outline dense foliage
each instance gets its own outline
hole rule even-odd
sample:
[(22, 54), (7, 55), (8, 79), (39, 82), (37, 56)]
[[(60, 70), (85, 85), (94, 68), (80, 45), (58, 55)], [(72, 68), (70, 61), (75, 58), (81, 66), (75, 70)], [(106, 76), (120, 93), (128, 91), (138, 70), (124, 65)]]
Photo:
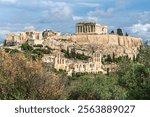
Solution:
[(36, 61), (28, 60), (24, 55), (20, 53), (10, 54), (0, 51), (0, 99), (60, 99), (61, 96), (63, 91), (63, 79), (59, 78), (56, 74), (52, 72), (48, 72), (42, 65), (40, 61)]
[(140, 49), (140, 52), (136, 60), (132, 61), (127, 59), (120, 59), (118, 63), (118, 68), (116, 72), (108, 75), (100, 74), (83, 74), (76, 76), (71, 77), (67, 77), (65, 71), (56, 72), (46, 69), (40, 61), (34, 61), (25, 57), (24, 54), (18, 52), (12, 53), (7, 53), (3, 51), (0, 51), (0, 99), (150, 99), (150, 46), (145, 46)]
[(143, 47), (140, 51), (140, 53), (136, 61), (132, 61), (126, 58), (126, 57), (119, 60), (118, 65), (119, 63), (119, 67), (116, 72), (109, 75), (97, 74), (86, 74), (79, 77), (75, 77), (73, 81), (72, 81), (68, 90), (68, 99), (150, 99), (150, 51), (150, 47), (146, 46), (148, 47)]
[(33, 49), (34, 48), (26, 43), (25, 43), (21, 45), (21, 50), (28, 51), (32, 51)]
[(84, 55), (84, 52), (83, 54), (77, 53), (76, 54), (75, 49), (71, 49), (70, 53), (68, 49), (67, 51), (62, 49), (61, 52), (63, 52), (65, 57), (71, 59), (71, 58), (74, 59), (83, 60), (87, 60), (91, 57)]
[(121, 28), (119, 28), (117, 29), (117, 33), (119, 36), (123, 36), (123, 33)]
[(42, 58), (44, 54), (50, 54), (51, 52), (51, 48), (47, 47), (48, 46), (44, 47), (43, 46), (43, 45), (38, 44), (40, 45), (34, 45), (33, 47), (26, 43), (25, 43), (21, 45), (21, 50), (25, 52), (26, 57), (30, 59), (31, 58), (33, 60), (38, 60)]

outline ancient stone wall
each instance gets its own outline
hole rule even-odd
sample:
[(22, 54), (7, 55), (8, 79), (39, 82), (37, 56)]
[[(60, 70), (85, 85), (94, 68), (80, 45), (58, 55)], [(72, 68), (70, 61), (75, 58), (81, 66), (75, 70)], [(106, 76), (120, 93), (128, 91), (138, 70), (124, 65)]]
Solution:
[(129, 47), (129, 48), (136, 47), (140, 47), (142, 44), (142, 40), (139, 38), (129, 36), (125, 36), (111, 35), (65, 35), (61, 37), (57, 37), (59, 38), (63, 38), (66, 39), (71, 40), (81, 45), (84, 44), (100, 44), (107, 45), (105, 44), (115, 45)]

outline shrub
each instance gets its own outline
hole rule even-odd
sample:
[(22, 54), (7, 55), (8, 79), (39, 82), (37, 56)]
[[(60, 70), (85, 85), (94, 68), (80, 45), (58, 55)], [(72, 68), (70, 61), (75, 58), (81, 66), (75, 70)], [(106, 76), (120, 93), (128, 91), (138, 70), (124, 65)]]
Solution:
[(33, 49), (34, 48), (26, 43), (25, 43), (21, 45), (21, 49), (25, 51), (32, 51)]
[(63, 80), (54, 73), (50, 71), (47, 71), (42, 65), (40, 61), (36, 61), (28, 60), (22, 53), (18, 53), (11, 55), (7, 53), (3, 52), (0, 51), (0, 95), (0, 99), (46, 99), (60, 99), (63, 93), (63, 89), (64, 85), (63, 84)]

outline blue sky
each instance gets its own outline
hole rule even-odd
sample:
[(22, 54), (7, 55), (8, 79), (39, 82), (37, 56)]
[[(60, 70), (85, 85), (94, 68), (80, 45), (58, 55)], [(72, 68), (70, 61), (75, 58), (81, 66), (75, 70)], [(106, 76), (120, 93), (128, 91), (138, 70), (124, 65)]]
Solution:
[(61, 31), (63, 34), (68, 33), (75, 33), (75, 23), (82, 21), (95, 21), (99, 23), (104, 25), (108, 25), (110, 31), (113, 29), (121, 28), (124, 29), (124, 32), (128, 32), (131, 35), (135, 35), (141, 37), (145, 40), (150, 40), (150, 0), (0, 0), (0, 41), (2, 41), (8, 33), (13, 32), (19, 32), (29, 30), (33, 30), (42, 31), (45, 29), (51, 29), (55, 31)]

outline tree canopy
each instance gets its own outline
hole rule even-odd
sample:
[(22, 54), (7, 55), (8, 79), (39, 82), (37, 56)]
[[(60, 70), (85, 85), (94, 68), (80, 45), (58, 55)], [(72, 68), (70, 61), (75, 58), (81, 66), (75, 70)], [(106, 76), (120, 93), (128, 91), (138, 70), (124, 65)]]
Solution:
[(50, 70), (47, 70), (40, 60), (36, 61), (32, 61), (31, 59), (27, 59), (24, 53), (17, 52), (13, 53), (7, 53), (0, 50), (0, 99), (18, 99), (16, 100), (25, 99), (86, 99), (86, 100), (90, 99), (95, 100), (95, 99), (99, 100), (104, 99), (104, 100), (109, 99), (123, 99), (146, 100), (150, 99), (150, 47), (147, 45), (142, 47), (139, 51), (137, 58), (133, 61), (126, 59), (122, 59), (117, 63), (118, 65), (116, 72), (105, 75), (100, 73), (96, 74), (91, 74), (87, 73), (79, 75), (74, 75), (73, 77), (69, 77), (64, 74), (59, 76), (59, 72), (54, 71)]
[(119, 36), (123, 36), (123, 33), (121, 28), (119, 28), (117, 29), (117, 33)]

